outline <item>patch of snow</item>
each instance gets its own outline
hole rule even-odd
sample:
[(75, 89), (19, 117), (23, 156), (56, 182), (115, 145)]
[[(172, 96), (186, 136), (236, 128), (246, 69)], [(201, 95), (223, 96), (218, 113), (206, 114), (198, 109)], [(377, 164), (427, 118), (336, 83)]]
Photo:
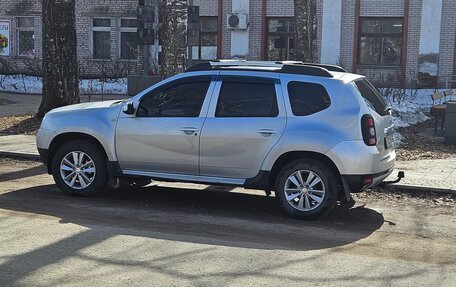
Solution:
[(121, 78), (114, 80), (102, 81), (98, 79), (85, 79), (80, 81), (80, 93), (85, 94), (110, 94), (114, 95), (121, 94), (127, 94), (127, 78)]
[(436, 76), (437, 75), (438, 67), (436, 63), (424, 62), (419, 65), (419, 72), (424, 73), (426, 73), (432, 76)]
[[(42, 94), (42, 78), (40, 77), (20, 75), (0, 75), (0, 91), (19, 93)], [(122, 95), (127, 94), (127, 78), (121, 78), (119, 79), (103, 81), (99, 79), (84, 79), (80, 81), (80, 94), (101, 94)]]
[(394, 142), (396, 147), (397, 147), (401, 145), (404, 138), (401, 134), (396, 131), (393, 135)]
[(399, 102), (401, 103), (396, 102), (392, 102), (391, 105), (393, 118), (393, 122), (395, 127), (405, 127), (419, 123), (423, 122), (429, 119), (423, 112), (423, 108), (418, 104), (414, 102), (406, 101)]

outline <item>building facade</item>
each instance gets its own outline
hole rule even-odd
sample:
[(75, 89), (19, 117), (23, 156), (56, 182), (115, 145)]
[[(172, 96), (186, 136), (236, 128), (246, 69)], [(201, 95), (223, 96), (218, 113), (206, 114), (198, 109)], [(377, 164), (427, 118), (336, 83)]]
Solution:
[[(143, 53), (139, 53), (142, 47), (137, 45), (136, 20), (138, 0), (77, 0), (75, 9), (76, 15), (77, 51), (80, 73), (84, 77), (98, 77), (106, 76), (119, 77), (134, 73), (140, 73), (143, 67)], [(0, 73), (16, 73), (39, 74), (41, 68), (42, 50), (42, 33), (41, 0), (0, 0), (0, 24), (9, 25), (8, 50), (4, 49), (2, 54), (0, 50)]]
[[(317, 62), (341, 65), (349, 71), (364, 74), (376, 79), (408, 86), (420, 85), (427, 86), (456, 81), (456, 31), (456, 0), (316, 0), (316, 35), (315, 42)], [(250, 60), (294, 60), (295, 21), (293, 0), (188, 0), (189, 6), (199, 6), (198, 32), (189, 43), (187, 57), (189, 63), (204, 60), (239, 58)], [(157, 37), (156, 44), (147, 48), (137, 44), (136, 9), (145, 0), (76, 0), (76, 8), (78, 45), (78, 57), (81, 63), (81, 74), (90, 76), (116, 72), (120, 75), (143, 72), (144, 66), (148, 66), (149, 73), (159, 65), (158, 56), (160, 50)], [(4, 23), (8, 26), (8, 55), (0, 53), (0, 60), (13, 62), (18, 70), (25, 69), (41, 57), (41, 6), (39, 0), (0, 0), (0, 29)], [(233, 14), (239, 17), (230, 23)]]

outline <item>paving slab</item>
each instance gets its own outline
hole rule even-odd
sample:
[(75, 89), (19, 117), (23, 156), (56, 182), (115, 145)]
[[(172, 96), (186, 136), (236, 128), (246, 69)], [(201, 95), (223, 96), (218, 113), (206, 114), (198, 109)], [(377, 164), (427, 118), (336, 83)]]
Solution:
[(413, 189), (433, 189), (434, 191), (438, 191), (456, 193), (456, 156), (451, 158), (441, 159), (423, 160), (401, 161), (397, 161), (393, 172), (386, 180), (388, 181), (396, 179), (398, 171), (405, 171), (405, 177), (398, 183), (393, 185), (400, 188)]
[(10, 155), (22, 157), (35, 158), (39, 158), (39, 154), (36, 147), (35, 136), (31, 135), (0, 135), (0, 154), (6, 155)]

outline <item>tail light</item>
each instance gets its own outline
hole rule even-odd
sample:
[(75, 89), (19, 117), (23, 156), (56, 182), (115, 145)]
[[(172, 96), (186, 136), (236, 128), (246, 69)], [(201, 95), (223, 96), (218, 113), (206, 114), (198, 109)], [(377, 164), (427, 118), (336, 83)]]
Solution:
[(376, 135), (375, 123), (373, 118), (370, 114), (366, 114), (362, 116), (361, 120), (361, 124), (363, 139), (366, 145), (370, 146), (374, 146), (377, 144)]

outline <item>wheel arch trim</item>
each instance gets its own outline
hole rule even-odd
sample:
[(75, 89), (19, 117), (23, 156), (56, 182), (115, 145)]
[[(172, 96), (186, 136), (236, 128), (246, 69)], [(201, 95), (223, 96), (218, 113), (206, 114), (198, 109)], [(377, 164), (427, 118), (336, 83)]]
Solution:
[(100, 140), (94, 136), (86, 133), (78, 132), (67, 132), (56, 135), (53, 139), (49, 145), (49, 147), (46, 162), (47, 167), (49, 175), (52, 171), (52, 159), (59, 146), (60, 146), (67, 142), (74, 140), (87, 140), (94, 144), (101, 150), (102, 150), (107, 159), (111, 161), (110, 157), (110, 153)]

